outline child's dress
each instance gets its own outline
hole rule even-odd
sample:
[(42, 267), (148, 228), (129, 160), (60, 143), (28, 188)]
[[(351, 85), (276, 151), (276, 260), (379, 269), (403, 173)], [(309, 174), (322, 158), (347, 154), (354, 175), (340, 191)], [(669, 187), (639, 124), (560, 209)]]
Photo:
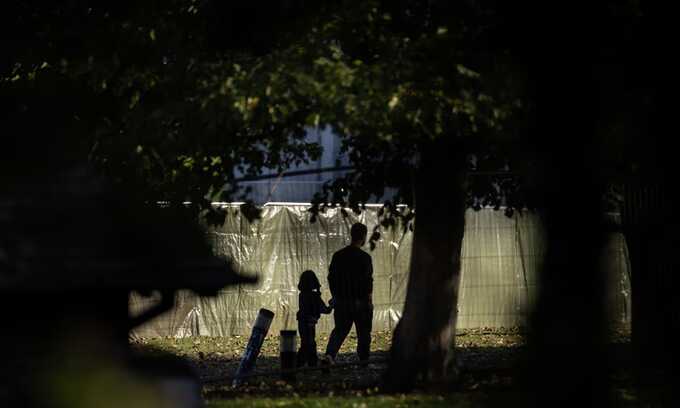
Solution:
[(324, 303), (318, 291), (301, 291), (299, 295), (299, 309), (297, 313), (298, 327), (301, 341), (301, 345), (297, 355), (297, 366), (301, 367), (307, 364), (312, 367), (317, 365), (317, 353), (315, 337), (315, 330), (320, 314), (328, 314), (333, 310)]

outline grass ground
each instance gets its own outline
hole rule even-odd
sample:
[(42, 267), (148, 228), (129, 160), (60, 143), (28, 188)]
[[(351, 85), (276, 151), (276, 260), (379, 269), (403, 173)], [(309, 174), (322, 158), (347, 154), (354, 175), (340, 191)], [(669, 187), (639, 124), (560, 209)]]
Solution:
[(311, 396), (299, 398), (236, 398), (238, 399), (207, 402), (207, 407), (249, 407), (258, 408), (281, 407), (293, 407), (316, 408), (326, 407), (343, 408), (365, 408), (369, 407), (382, 408), (407, 407), (413, 406), (426, 407), (471, 407), (475, 406), (482, 401), (475, 401), (474, 397), (466, 396), (446, 396), (422, 394), (410, 394), (394, 396), (383, 395), (373, 396), (345, 396), (330, 398), (323, 396)]
[[(231, 336), (233, 337), (163, 338), (142, 339), (132, 343), (134, 349), (147, 352), (167, 352), (185, 358), (190, 361), (201, 377), (230, 376), (235, 373), (248, 341), (248, 336)], [(461, 331), (457, 336), (456, 344), (466, 365), (474, 369), (496, 367), (500, 364), (506, 366), (512, 362), (524, 345), (524, 337), (519, 329), (477, 329)], [(271, 371), (279, 368), (279, 340), (277, 336), (269, 335), (262, 346), (256, 369), (258, 371)], [(372, 359), (384, 359), (391, 343), (391, 332), (372, 333)], [(352, 332), (342, 346), (336, 362), (341, 363), (356, 361), (356, 335)], [(320, 354), (328, 340), (328, 335), (317, 336), (318, 349)], [(382, 365), (371, 365), (368, 370), (380, 370)], [(329, 381), (341, 378), (329, 377)], [(346, 371), (341, 377), (346, 377)]]
[[(208, 407), (386, 407), (411, 406), (426, 407), (500, 405), (508, 406), (510, 400), (517, 400), (513, 386), (516, 381), (512, 367), (523, 356), (526, 349), (523, 333), (517, 329), (481, 329), (460, 331), (456, 339), (459, 354), (464, 366), (464, 372), (455, 388), (418, 389), (407, 395), (382, 395), (377, 387), (385, 363), (375, 363), (366, 368), (349, 367), (334, 369), (329, 376), (317, 371), (297, 373), (296, 383), (286, 383), (276, 376), (254, 377), (241, 387), (233, 389), (227, 379), (235, 373), (248, 340), (248, 336), (236, 336), (225, 338), (206, 337), (177, 339), (173, 338), (142, 339), (133, 343), (133, 347), (143, 353), (169, 353), (186, 358), (202, 379), (225, 379), (206, 383), (202, 391)], [(638, 390), (630, 388), (626, 372), (613, 373), (614, 383), (613, 396), (617, 406), (668, 406), (659, 398), (666, 390), (652, 389)], [(278, 338), (270, 335), (263, 344), (255, 371), (276, 371), (279, 367)], [(385, 360), (390, 346), (391, 332), (375, 332), (372, 343), (372, 359)], [(351, 334), (339, 352), (338, 363), (355, 361), (356, 336)], [(628, 330), (616, 330), (611, 337), (613, 347), (626, 348), (630, 339)], [(318, 336), (319, 352), (327, 341), (327, 336)]]

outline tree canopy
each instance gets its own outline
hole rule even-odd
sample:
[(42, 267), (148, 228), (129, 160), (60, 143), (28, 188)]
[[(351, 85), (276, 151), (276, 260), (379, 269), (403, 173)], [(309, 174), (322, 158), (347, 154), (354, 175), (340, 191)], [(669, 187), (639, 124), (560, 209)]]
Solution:
[[(257, 61), (258, 56), (283, 39), (275, 39), (274, 33), (261, 28), (273, 21), (296, 11), (295, 1), (277, 7), (254, 3), (249, 6), (225, 5), (220, 2), (179, 1), (163, 2), (118, 2), (112, 6), (86, 1), (12, 4), (15, 19), (4, 25), (18, 41), (10, 43), (7, 62), (1, 66), (2, 90), (10, 104), (5, 121), (7, 128), (12, 129), (3, 163), (9, 168), (20, 166), (41, 176), (76, 162), (90, 161), (114, 182), (144, 202), (166, 201), (176, 205), (189, 200), (196, 209), (209, 209), (209, 198), (217, 196), (231, 197), (238, 191), (230, 182), (234, 177), (234, 169), (241, 167), (246, 173), (257, 173), (263, 167), (282, 167), (318, 155), (319, 148), (303, 142), (303, 125), (293, 117), (285, 122), (254, 123), (250, 114), (253, 98), (242, 101), (239, 96), (248, 92), (248, 71)], [(287, 26), (284, 37), (295, 38), (294, 26)], [(252, 34), (249, 41), (234, 40)], [(229, 17), (233, 24), (222, 26)], [(238, 92), (230, 92), (238, 85)]]
[[(15, 38), (2, 71), (2, 90), (15, 100), (7, 120), (29, 138), (17, 137), (18, 157), (32, 157), (40, 169), (54, 153), (54, 144), (67, 142), (64, 157), (87, 158), (119, 185), (144, 201), (191, 202), (197, 210), (210, 210), (210, 199), (228, 200), (248, 198), (237, 186), (235, 169), (246, 175), (256, 175), (264, 168), (282, 169), (319, 157), (319, 146), (305, 141), (306, 128), (330, 125), (341, 137), (356, 171), (334, 183), (315, 202), (346, 204), (356, 209), (372, 195), (380, 197), (387, 186), (398, 189), (397, 201), (412, 205), (413, 170), (421, 143), (439, 138), (464, 138), (479, 149), (492, 137), (512, 134), (504, 123), (521, 105), (509, 79), (501, 55), (480, 54), (474, 43), (482, 38), (484, 11), (469, 5), (441, 13), (420, 1), (403, 2), (399, 7), (391, 2), (328, 2), (312, 7), (290, 2), (277, 6), (259, 4), (226, 6), (220, 2), (176, 1), (166, 2), (125, 2), (104, 6), (83, 0), (45, 5), (30, 2), (16, 5)], [(503, 170), (506, 164), (501, 160), (489, 165), (495, 170)], [(288, 15), (296, 15), (295, 23), (281, 21)], [(462, 17), (478, 19), (473, 25)]]

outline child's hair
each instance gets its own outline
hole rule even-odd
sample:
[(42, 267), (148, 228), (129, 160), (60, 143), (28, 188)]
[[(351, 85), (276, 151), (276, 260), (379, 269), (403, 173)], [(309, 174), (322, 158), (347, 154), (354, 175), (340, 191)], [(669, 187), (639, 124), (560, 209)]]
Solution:
[(298, 289), (301, 291), (311, 291), (320, 289), (320, 284), (318, 278), (312, 270), (307, 270), (302, 273), (299, 280)]

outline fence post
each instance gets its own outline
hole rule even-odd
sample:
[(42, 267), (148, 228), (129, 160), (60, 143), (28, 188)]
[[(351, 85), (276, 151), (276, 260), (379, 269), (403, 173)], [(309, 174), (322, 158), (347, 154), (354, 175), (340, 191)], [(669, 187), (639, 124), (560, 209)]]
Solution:
[(252, 329), (251, 335), (247, 346), (232, 384), (233, 387), (240, 386), (243, 382), (243, 377), (250, 373), (254, 367), (257, 358), (274, 316), (272, 311), (262, 308), (259, 312)]

